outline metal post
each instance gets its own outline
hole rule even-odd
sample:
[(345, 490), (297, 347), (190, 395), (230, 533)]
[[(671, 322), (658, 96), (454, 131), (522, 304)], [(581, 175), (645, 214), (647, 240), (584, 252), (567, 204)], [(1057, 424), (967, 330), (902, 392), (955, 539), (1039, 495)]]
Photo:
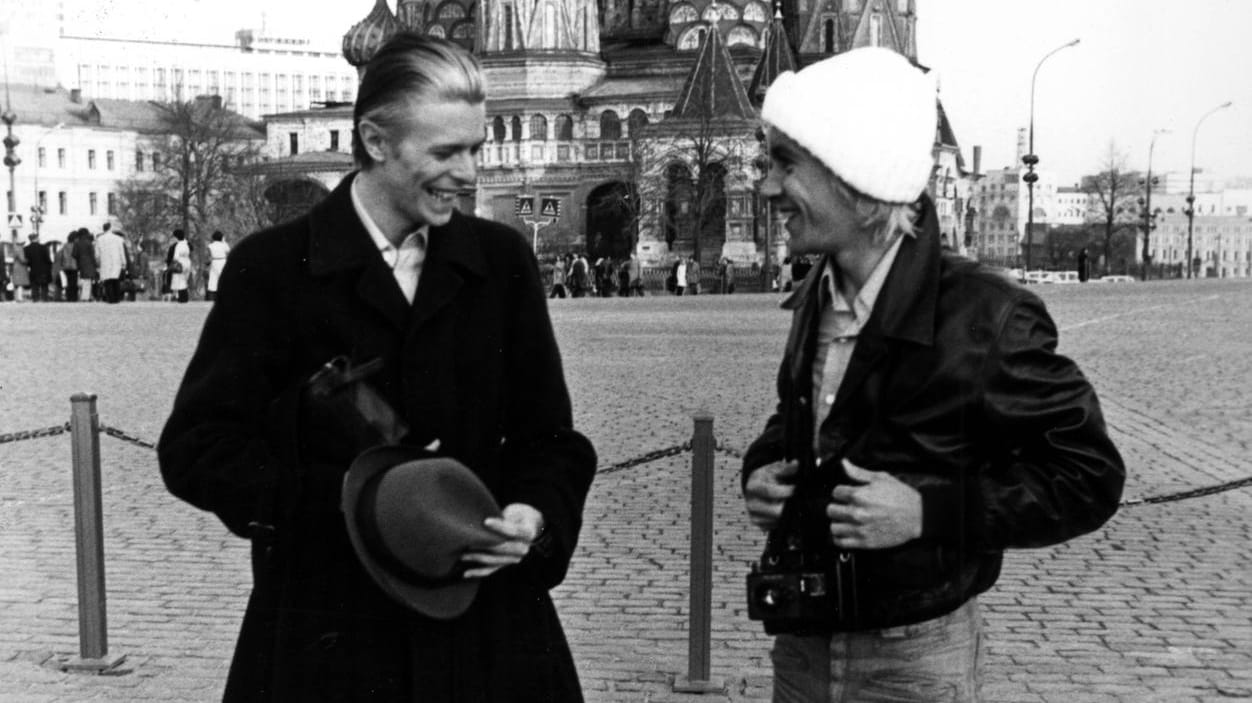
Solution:
[(98, 415), (96, 409), (96, 395), (80, 393), (71, 396), (71, 425), (79, 613), (80, 657), (70, 660), (61, 667), (66, 670), (93, 673), (100, 673), (116, 667), (126, 656), (108, 656), (105, 577), (104, 569)]
[(1031, 250), (1033, 243), (1033, 189), (1038, 177), (1034, 172), (1035, 165), (1040, 161), (1034, 151), (1034, 117), (1035, 87), (1038, 73), (1044, 62), (1050, 57), (1060, 51), (1078, 44), (1080, 39), (1076, 39), (1068, 43), (1056, 48), (1044, 56), (1037, 64), (1032, 75), (1030, 101), (1029, 137), (1028, 152), (1022, 159), (1027, 168), (1027, 172), (1021, 179), (1027, 183), (1028, 193), (1028, 211), (1024, 271), (1030, 271)]
[(1187, 257), (1186, 263), (1188, 280), (1193, 278), (1194, 265), (1193, 260), (1193, 228), (1195, 212), (1194, 207), (1195, 198), (1194, 193), (1196, 140), (1201, 124), (1210, 116), (1220, 110), (1231, 106), (1232, 102), (1228, 101), (1208, 111), (1198, 120), (1193, 131), (1193, 136), (1191, 144), (1191, 159), (1189, 183), (1189, 193), (1186, 199), (1187, 205), (1186, 214), (1188, 218)]
[(713, 415), (702, 411), (693, 415), (694, 431), (692, 443), (691, 536), (690, 572), (689, 653), (687, 675), (676, 677), (673, 688), (676, 692), (695, 693), (719, 693), (725, 691), (722, 682), (710, 679), (711, 662), (710, 655), (711, 624), (712, 570), (713, 468)]

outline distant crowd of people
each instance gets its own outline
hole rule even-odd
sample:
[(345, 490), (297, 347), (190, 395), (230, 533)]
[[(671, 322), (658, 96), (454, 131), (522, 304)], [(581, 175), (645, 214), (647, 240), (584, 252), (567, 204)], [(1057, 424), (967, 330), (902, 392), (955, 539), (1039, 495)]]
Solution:
[(642, 266), (636, 255), (632, 253), (629, 258), (618, 260), (608, 257), (600, 257), (591, 265), (584, 254), (571, 252), (550, 261), (551, 275), (550, 298), (612, 297), (616, 295), (622, 297), (643, 296)]
[[(624, 259), (601, 257), (591, 264), (583, 253), (571, 252), (554, 258), (543, 266), (551, 273), (549, 298), (582, 297), (641, 297), (645, 295), (644, 267), (635, 253)], [(675, 295), (695, 295), (702, 292), (702, 267), (694, 256), (679, 256), (668, 265), (664, 285), (666, 292)], [(733, 293), (735, 289), (734, 262), (724, 256), (717, 262), (715, 288), (718, 293)]]
[[(11, 272), (0, 266), (0, 300), (43, 302), (53, 301), (118, 303), (124, 300), (135, 301), (138, 295), (148, 293), (150, 284), (159, 285), (160, 299), (189, 302), (193, 267), (190, 243), (183, 229), (175, 229), (165, 253), (164, 264), (154, 272), (144, 249), (105, 222), (100, 233), (92, 234), (86, 227), (70, 232), (63, 244), (41, 242), (39, 232), (30, 232), (27, 244), (13, 247)], [(216, 298), (217, 284), (230, 249), (222, 232), (215, 231), (207, 248), (209, 258), (205, 272), (207, 301)]]

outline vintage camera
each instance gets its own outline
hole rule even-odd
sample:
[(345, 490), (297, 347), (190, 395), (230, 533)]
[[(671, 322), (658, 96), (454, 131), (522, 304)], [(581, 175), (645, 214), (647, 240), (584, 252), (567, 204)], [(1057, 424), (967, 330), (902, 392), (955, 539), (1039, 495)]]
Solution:
[(749, 619), (764, 621), (766, 631), (771, 634), (818, 628), (850, 621), (855, 612), (855, 560), (851, 554), (837, 550), (830, 543), (825, 511), (825, 497), (839, 480), (837, 476), (818, 476), (816, 471), (808, 471), (799, 479), (796, 491), (785, 507), (779, 523), (771, 532), (761, 559), (752, 566), (746, 582)]
[(781, 554), (767, 552), (760, 561), (752, 565), (752, 570), (747, 577), (748, 611), (750, 619), (763, 621), (784, 620), (825, 621), (838, 616), (838, 600), (829, 596), (839, 589), (838, 574), (828, 571), (814, 559), (807, 558), (800, 551), (792, 551)]

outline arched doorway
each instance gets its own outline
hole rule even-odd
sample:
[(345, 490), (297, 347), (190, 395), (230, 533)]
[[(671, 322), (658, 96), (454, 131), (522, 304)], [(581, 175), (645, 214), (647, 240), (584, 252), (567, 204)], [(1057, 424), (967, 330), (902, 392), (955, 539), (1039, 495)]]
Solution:
[(307, 179), (275, 181), (264, 190), (264, 197), (272, 206), (272, 221), (277, 223), (286, 222), (305, 214), (315, 204), (323, 199), (330, 192), (321, 183)]
[(587, 220), (586, 227), (586, 248), (588, 259), (592, 261), (602, 257), (618, 260), (626, 259), (633, 252), (636, 236), (636, 214), (638, 210), (638, 194), (630, 184), (618, 180), (599, 185), (589, 193), (586, 203)]

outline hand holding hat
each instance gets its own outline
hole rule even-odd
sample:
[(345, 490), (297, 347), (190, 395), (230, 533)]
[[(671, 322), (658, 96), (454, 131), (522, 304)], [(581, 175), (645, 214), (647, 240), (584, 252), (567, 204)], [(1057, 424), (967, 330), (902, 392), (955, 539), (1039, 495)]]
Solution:
[(464, 574), (465, 578), (483, 578), (506, 566), (518, 563), (529, 553), (531, 546), (542, 534), (544, 527), (543, 515), (531, 505), (515, 503), (505, 507), (499, 517), (489, 517), (484, 520), (484, 526), (496, 533), (505, 540), (487, 549), (465, 552), (461, 562), (468, 567)]
[(386, 593), (400, 603), (432, 618), (447, 619), (458, 617), (471, 607), (481, 578), (522, 559), (529, 549), (530, 539), (541, 531), (542, 516), (532, 507), (515, 503), (501, 511), (488, 488), (472, 471), (453, 458), (436, 456), (424, 449), (385, 444), (362, 452), (353, 462), (344, 479), (342, 506), (349, 538), (365, 570)]

